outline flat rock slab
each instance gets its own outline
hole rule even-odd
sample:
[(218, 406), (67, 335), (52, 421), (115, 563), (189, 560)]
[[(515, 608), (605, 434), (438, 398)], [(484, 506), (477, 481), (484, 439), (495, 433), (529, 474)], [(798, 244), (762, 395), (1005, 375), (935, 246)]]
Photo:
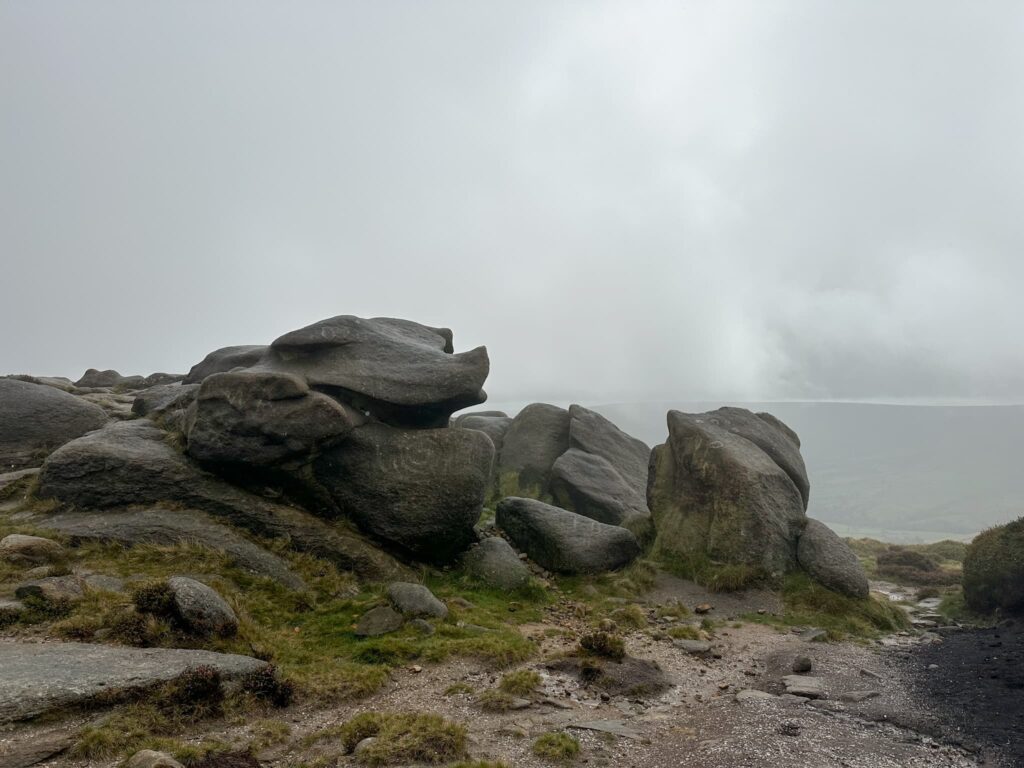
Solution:
[(815, 677), (800, 675), (787, 675), (782, 678), (787, 693), (812, 699), (821, 699), (826, 698), (823, 679)]
[(607, 733), (627, 739), (640, 740), (644, 738), (642, 734), (626, 725), (623, 720), (596, 720), (592, 721), (573, 723), (568, 726), (570, 728), (594, 731), (603, 733)]
[(200, 666), (210, 666), (219, 671), (224, 678), (232, 679), (263, 668), (267, 663), (250, 657), (199, 650), (171, 649), (142, 649), (75, 643), (40, 643), (2, 642), (0, 649), (0, 723), (26, 719), (63, 707), (85, 702), (101, 694), (142, 690), (175, 679), (187, 670)]

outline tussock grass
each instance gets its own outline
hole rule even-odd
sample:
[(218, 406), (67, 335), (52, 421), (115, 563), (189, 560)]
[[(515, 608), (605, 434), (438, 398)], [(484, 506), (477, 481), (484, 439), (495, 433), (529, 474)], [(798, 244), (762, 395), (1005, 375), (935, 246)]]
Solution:
[(600, 657), (618, 661), (625, 657), (625, 647), (622, 638), (605, 632), (597, 632), (585, 635), (581, 638), (579, 644), (581, 652), (588, 655)]
[(667, 630), (667, 634), (674, 639), (702, 640), (701, 632), (696, 627), (687, 625), (688, 626), (681, 626), (673, 627)]
[(535, 741), (532, 748), (533, 753), (543, 759), (559, 762), (568, 762), (574, 760), (580, 753), (580, 742), (568, 734), (561, 732), (548, 732), (538, 737)]
[(533, 670), (524, 669), (505, 674), (502, 678), (498, 686), (501, 690), (517, 696), (524, 697), (534, 694), (541, 683), (541, 678), (540, 674)]
[(1004, 611), (1010, 613), (1024, 613), (1024, 517), (1013, 522), (984, 531), (973, 540), (967, 551), (963, 568), (963, 592), (967, 607), (971, 610), (983, 614)]
[(391, 765), (413, 762), (436, 764), (450, 762), (464, 756), (466, 743), (466, 728), (433, 713), (421, 712), (383, 712), (372, 711), (359, 714), (343, 724), (321, 734), (318, 738), (338, 738), (345, 752), (351, 754), (359, 743), (368, 738), (375, 739), (356, 755), (357, 761), (370, 765)]
[(611, 613), (610, 618), (620, 626), (632, 629), (640, 629), (647, 626), (647, 618), (646, 613), (642, 607), (636, 604), (632, 604), (616, 609)]

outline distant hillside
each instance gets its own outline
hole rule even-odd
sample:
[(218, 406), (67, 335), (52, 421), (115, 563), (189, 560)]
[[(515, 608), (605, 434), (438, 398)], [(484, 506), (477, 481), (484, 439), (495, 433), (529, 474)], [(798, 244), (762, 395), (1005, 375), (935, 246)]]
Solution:
[(653, 445), (665, 440), (665, 412), (672, 408), (696, 413), (728, 404), (772, 412), (798, 431), (811, 481), (810, 515), (824, 520), (844, 535), (871, 536), (889, 541), (929, 541), (947, 537), (966, 538), (987, 527), (1024, 515), (1024, 469), (1021, 446), (1024, 435), (1024, 406), (918, 406), (830, 403), (634, 403), (597, 406), (598, 410), (627, 431)]

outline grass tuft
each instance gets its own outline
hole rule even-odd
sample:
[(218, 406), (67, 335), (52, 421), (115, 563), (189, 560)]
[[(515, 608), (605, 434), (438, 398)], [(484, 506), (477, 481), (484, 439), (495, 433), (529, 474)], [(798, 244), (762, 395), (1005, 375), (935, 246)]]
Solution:
[(357, 761), (371, 765), (392, 765), (410, 762), (418, 762), (434, 764), (450, 762), (465, 755), (466, 728), (433, 713), (417, 712), (376, 712), (372, 711), (359, 714), (342, 725), (336, 732), (347, 754), (352, 753), (360, 742), (369, 738), (375, 739), (358, 752)]
[(535, 755), (543, 759), (559, 762), (568, 762), (574, 760), (580, 753), (580, 744), (578, 740), (563, 732), (548, 732), (538, 737), (533, 744), (532, 750)]

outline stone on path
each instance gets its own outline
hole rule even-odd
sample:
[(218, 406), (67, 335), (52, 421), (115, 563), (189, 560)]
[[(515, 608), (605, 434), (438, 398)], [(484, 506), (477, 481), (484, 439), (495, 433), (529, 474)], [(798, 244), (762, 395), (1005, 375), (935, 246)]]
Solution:
[(267, 667), (266, 662), (244, 656), (199, 650), (153, 648), (145, 649), (76, 643), (4, 642), (0, 647), (0, 723), (22, 720), (64, 707), (86, 702), (101, 694), (126, 694), (144, 690), (176, 678), (188, 670), (200, 666), (213, 667), (226, 679), (233, 679)]
[(467, 573), (487, 586), (508, 590), (518, 589), (528, 583), (530, 576), (530, 571), (505, 539), (496, 536), (487, 538), (470, 549), (464, 557), (464, 563)]
[(694, 655), (702, 655), (709, 654), (712, 649), (711, 643), (704, 641), (685, 639), (678, 639), (673, 641), (673, 646), (687, 653)]
[(788, 694), (805, 697), (811, 699), (821, 699), (826, 698), (823, 679), (817, 677), (798, 675), (783, 676), (782, 680)]
[(388, 597), (396, 609), (406, 617), (422, 617), (426, 616), (440, 618), (446, 617), (448, 613), (447, 607), (426, 587), (420, 584), (405, 582), (395, 582), (388, 586)]
[(739, 691), (736, 695), (736, 700), (740, 702), (754, 701), (776, 700), (776, 696), (768, 692), (755, 689), (746, 689)]
[(632, 740), (641, 740), (644, 738), (642, 734), (626, 725), (624, 721), (620, 720), (594, 720), (590, 721), (571, 723), (566, 727), (574, 729), (586, 730), (609, 734)]

